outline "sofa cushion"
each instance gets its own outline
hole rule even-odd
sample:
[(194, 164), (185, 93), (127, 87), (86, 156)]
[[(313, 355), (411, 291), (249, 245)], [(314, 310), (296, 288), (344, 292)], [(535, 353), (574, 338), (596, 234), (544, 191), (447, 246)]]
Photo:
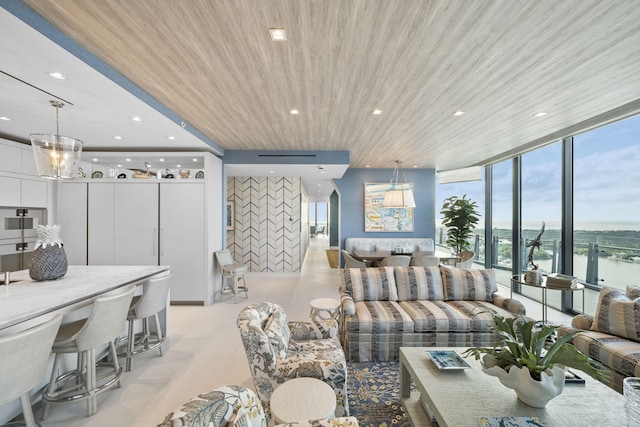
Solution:
[(352, 269), (342, 269), (343, 288), (346, 293), (350, 294), (355, 302), (366, 301), (396, 301), (398, 298), (396, 285), (392, 266), (387, 267)]
[(578, 350), (608, 367), (627, 376), (635, 377), (640, 376), (640, 345), (636, 342), (616, 336), (596, 331), (586, 331), (573, 337), (573, 344)]
[(348, 319), (346, 327), (349, 332), (355, 332), (381, 334), (412, 332), (414, 331), (414, 323), (412, 319), (400, 306), (397, 302), (391, 301), (365, 301), (363, 302), (356, 302), (356, 314)]
[(488, 269), (461, 269), (442, 266), (440, 268), (444, 289), (445, 301), (460, 300), (493, 301), (493, 293), (497, 292), (497, 287), (494, 270)]
[(440, 271), (438, 267), (394, 267), (394, 273), (398, 296), (398, 301), (417, 300), (444, 300), (444, 291)]
[(274, 311), (267, 320), (265, 324), (264, 331), (269, 341), (273, 352), (277, 354), (279, 358), (286, 358), (290, 339), (290, 331), (286, 317), (283, 311)]
[(633, 300), (640, 297), (640, 286), (636, 285), (627, 285), (626, 290), (626, 295), (629, 299)]
[(601, 289), (591, 330), (607, 333), (636, 341), (640, 341), (640, 298), (633, 300), (630, 299), (619, 290), (607, 287)]
[(470, 318), (443, 301), (435, 301), (422, 300), (418, 301), (403, 301), (399, 303), (400, 307), (413, 319), (415, 332), (448, 332), (452, 331), (461, 332), (466, 332), (470, 330)]
[(509, 318), (514, 317), (514, 313), (497, 306), (492, 303), (484, 301), (478, 301), (458, 300), (446, 302), (452, 307), (462, 313), (470, 319), (470, 331), (475, 332), (481, 331), (486, 332), (493, 331), (495, 324), (493, 320), (493, 313), (497, 314), (505, 318)]

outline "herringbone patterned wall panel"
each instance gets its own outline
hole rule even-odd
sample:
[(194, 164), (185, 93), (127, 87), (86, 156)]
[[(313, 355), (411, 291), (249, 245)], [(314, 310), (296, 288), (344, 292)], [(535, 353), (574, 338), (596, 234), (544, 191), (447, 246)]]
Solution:
[(307, 243), (301, 232), (301, 201), (306, 192), (299, 177), (230, 177), (227, 183), (227, 200), (234, 203), (235, 212), (234, 229), (227, 231), (227, 246), (236, 261), (248, 265), (251, 272), (299, 272), (301, 268), (301, 257), (306, 251)]

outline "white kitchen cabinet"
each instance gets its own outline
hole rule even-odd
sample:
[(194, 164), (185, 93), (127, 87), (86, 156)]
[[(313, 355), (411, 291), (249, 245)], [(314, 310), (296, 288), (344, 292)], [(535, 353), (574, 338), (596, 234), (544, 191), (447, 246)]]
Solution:
[(69, 182), (58, 186), (57, 209), (57, 219), (56, 223), (62, 225), (61, 236), (69, 265), (87, 265), (87, 183), (77, 182)]
[(184, 184), (176, 183), (161, 183), (160, 188), (160, 265), (170, 265), (174, 273), (171, 289), (171, 300), (178, 302), (195, 302), (204, 301), (206, 297), (206, 252), (205, 195), (205, 187), (203, 183)]
[(114, 202), (115, 210), (114, 233), (114, 264), (119, 265), (158, 265), (159, 205), (158, 183), (127, 183), (122, 185), (115, 184)]
[(48, 184), (47, 180), (38, 178), (32, 179), (22, 179), (21, 180), (21, 207), (36, 207), (47, 208), (47, 198)]
[(0, 176), (0, 206), (17, 207), (21, 206), (21, 179), (19, 178)]
[(23, 149), (16, 145), (11, 145), (3, 143), (0, 143), (0, 171), (10, 172), (17, 173), (21, 173), (21, 158)]
[(22, 149), (21, 158), (21, 173), (25, 175), (29, 175), (38, 177), (40, 176), (37, 169), (35, 160), (31, 146), (27, 149)]
[(87, 231), (88, 265), (115, 265), (115, 204), (114, 200), (115, 194), (115, 183), (90, 183), (88, 186), (88, 222)]

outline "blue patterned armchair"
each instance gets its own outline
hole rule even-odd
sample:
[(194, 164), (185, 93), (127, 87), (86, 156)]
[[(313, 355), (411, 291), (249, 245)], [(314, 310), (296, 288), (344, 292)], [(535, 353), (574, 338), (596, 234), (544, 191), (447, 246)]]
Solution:
[(237, 322), (253, 378), (255, 388), (265, 410), (269, 415), (269, 403), (274, 389), (280, 384), (297, 377), (310, 377), (322, 380), (332, 387), (336, 395), (336, 416), (348, 416), (347, 384), (345, 355), (337, 338), (338, 326), (336, 320), (325, 320), (318, 322), (288, 322), (284, 310), (277, 304), (265, 302), (247, 306), (238, 315)]
[[(255, 393), (246, 387), (235, 385), (230, 385), (217, 388), (206, 393), (201, 394), (185, 403), (180, 410), (169, 413), (158, 427), (267, 427), (267, 421), (259, 400)], [(358, 421), (352, 417), (345, 417), (283, 424), (277, 427), (358, 427)]]

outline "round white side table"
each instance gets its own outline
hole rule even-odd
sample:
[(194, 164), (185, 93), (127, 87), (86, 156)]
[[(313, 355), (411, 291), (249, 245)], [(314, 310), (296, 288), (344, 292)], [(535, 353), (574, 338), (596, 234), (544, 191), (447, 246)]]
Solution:
[(305, 421), (319, 419), (334, 417), (336, 405), (336, 396), (334, 391), (329, 385), (322, 381), (314, 378), (295, 378), (285, 382), (277, 387), (274, 391), (271, 397), (270, 404), (271, 411), (275, 424)]
[(330, 319), (334, 319), (339, 321), (340, 313), (341, 302), (335, 299), (331, 298), (320, 298), (310, 301), (310, 316), (312, 320), (317, 321)]

